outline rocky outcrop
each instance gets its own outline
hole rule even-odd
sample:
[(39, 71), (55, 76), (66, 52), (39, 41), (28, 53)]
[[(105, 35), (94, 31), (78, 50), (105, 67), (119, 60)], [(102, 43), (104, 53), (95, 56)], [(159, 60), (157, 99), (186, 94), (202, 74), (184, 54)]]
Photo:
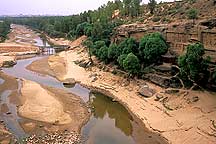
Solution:
[(185, 23), (179, 24), (172, 24), (150, 25), (137, 23), (119, 26), (120, 27), (116, 28), (116, 33), (113, 37), (113, 41), (118, 42), (123, 41), (121, 40), (128, 37), (132, 37), (138, 40), (140, 40), (143, 36), (153, 32), (159, 32), (163, 34), (170, 46), (169, 51), (171, 55), (169, 57), (173, 55), (178, 56), (182, 54), (186, 51), (186, 47), (190, 44), (196, 42), (202, 42), (206, 50), (206, 56), (210, 56), (212, 62), (216, 63), (216, 43), (215, 39), (216, 35), (216, 19), (214, 18), (215, 19), (206, 20), (202, 21), (196, 25), (195, 25), (191, 22), (190, 21)]
[(7, 56), (0, 56), (0, 67), (11, 67), (15, 65), (16, 65), (16, 61), (15, 57)]
[(69, 79), (65, 79), (63, 82), (63, 85), (66, 87), (74, 87), (76, 83), (75, 79), (71, 78), (67, 78)]
[(139, 90), (139, 94), (144, 97), (146, 98), (150, 98), (150, 97), (154, 96), (155, 92), (156, 93), (154, 89), (149, 88), (149, 86), (147, 85), (143, 85), (145, 86), (141, 86), (141, 88)]

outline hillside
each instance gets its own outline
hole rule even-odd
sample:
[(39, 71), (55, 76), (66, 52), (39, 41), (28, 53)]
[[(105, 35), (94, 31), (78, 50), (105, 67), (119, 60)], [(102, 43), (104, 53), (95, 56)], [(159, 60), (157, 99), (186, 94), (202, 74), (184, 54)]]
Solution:
[(160, 3), (156, 6), (155, 13), (152, 15), (151, 15), (147, 5), (143, 5), (142, 8), (141, 13), (141, 17), (139, 18), (138, 19), (139, 22), (147, 24), (152, 23), (159, 24), (176, 23), (188, 21), (187, 15), (187, 11), (192, 8), (197, 9), (198, 11), (198, 21), (207, 19), (211, 19), (215, 17), (216, 13), (216, 5), (214, 2), (214, 0), (181, 0), (183, 1), (168, 2)]

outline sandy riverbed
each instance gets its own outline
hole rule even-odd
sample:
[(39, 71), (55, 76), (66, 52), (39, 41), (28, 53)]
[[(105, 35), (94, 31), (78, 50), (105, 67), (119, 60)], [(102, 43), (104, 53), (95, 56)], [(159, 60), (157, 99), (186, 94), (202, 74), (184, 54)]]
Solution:
[[(131, 111), (151, 130), (159, 133), (164, 137), (171, 143), (176, 144), (182, 144), (180, 143), (189, 144), (193, 143), (200, 144), (206, 143), (211, 144), (216, 143), (216, 130), (215, 126), (216, 116), (216, 94), (214, 93), (197, 91), (190, 91), (184, 90), (174, 94), (169, 94), (165, 92), (165, 90), (155, 85), (141, 80), (137, 81), (133, 80), (126, 86), (124, 85), (125, 79), (121, 77), (114, 75), (109, 72), (105, 72), (97, 67), (92, 67), (89, 69), (85, 69), (75, 64), (74, 61), (81, 60), (88, 60), (88, 55), (85, 49), (80, 45), (80, 47), (74, 49), (66, 52), (62, 52), (57, 56), (53, 62), (53, 56), (49, 58), (48, 63), (50, 68), (58, 73), (58, 75), (63, 71), (67, 72), (62, 74), (59, 78), (60, 79), (74, 78), (78, 82), (88, 87), (100, 90), (107, 93), (111, 95), (122, 103)], [(146, 84), (150, 87), (156, 90), (157, 93), (154, 97), (147, 99), (139, 96), (137, 92), (140, 86)], [(64, 63), (67, 64), (65, 68), (60, 68), (55, 65), (58, 63), (63, 63), (62, 58), (64, 59)], [(161, 101), (155, 101), (155, 96), (160, 94), (164, 99)], [(92, 82), (92, 74), (97, 74), (98, 81)], [(71, 47), (76, 44), (77, 46), (77, 40), (75, 43), (71, 43)], [(198, 97), (198, 101), (193, 100)], [(62, 61), (58, 61), (59, 58)]]

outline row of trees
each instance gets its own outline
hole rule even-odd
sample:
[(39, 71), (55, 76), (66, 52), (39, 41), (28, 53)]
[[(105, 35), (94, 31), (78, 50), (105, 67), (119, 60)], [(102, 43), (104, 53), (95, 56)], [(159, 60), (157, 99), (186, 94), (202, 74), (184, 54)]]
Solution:
[(6, 21), (0, 21), (0, 42), (6, 41), (5, 40), (7, 37), (7, 35), (10, 31), (10, 23), (9, 23)]
[(109, 45), (104, 41), (103, 40), (95, 41), (95, 42), (90, 39), (89, 39), (83, 43), (89, 48), (90, 55), (94, 55), (98, 57), (98, 58), (106, 63), (114, 62), (114, 63), (118, 64), (121, 69), (125, 70), (131, 74), (137, 74), (141, 72), (144, 68), (161, 60), (161, 55), (162, 55), (166, 53), (168, 49), (168, 46), (165, 40), (160, 33), (153, 33), (143, 37), (139, 43), (135, 39), (131, 38), (127, 38), (123, 41), (117, 45), (117, 44), (113, 43)]
[(137, 16), (140, 12), (140, 4), (141, 0), (127, 0), (119, 1), (121, 0), (116, 0), (114, 1), (110, 1), (105, 5), (103, 5), (96, 10), (92, 11), (93, 10), (86, 11), (78, 15), (67, 16), (51, 17), (33, 17), (11, 18), (4, 19), (6, 20), (12, 22), (10, 23), (15, 23), (29, 26), (36, 29), (46, 32), (49, 36), (54, 37), (66, 37), (70, 39), (76, 38), (76, 37), (82, 35), (80, 34), (84, 34), (84, 30), (83, 27), (89, 26), (86, 30), (86, 35), (90, 35), (96, 39), (104, 39), (106, 34), (107, 38), (111, 33), (113, 28), (117, 25), (121, 24), (123, 22), (120, 20), (116, 19), (112, 19), (113, 12), (116, 10), (120, 10), (120, 15), (129, 16)]

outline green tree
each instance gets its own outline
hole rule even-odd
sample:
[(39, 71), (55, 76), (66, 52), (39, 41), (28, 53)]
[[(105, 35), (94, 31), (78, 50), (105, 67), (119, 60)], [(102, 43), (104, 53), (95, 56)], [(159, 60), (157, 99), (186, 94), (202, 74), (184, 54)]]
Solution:
[(198, 16), (198, 10), (193, 8), (192, 8), (187, 11), (187, 15), (189, 19), (193, 19), (194, 22), (194, 18), (195, 20)]
[(117, 60), (118, 63), (121, 68), (123, 68), (123, 63), (127, 56), (127, 54), (123, 54), (119, 56)]
[(165, 54), (167, 52), (168, 48), (168, 47), (165, 40), (160, 33), (153, 33), (148, 35), (147, 35), (142, 38), (140, 42), (139, 49), (139, 55), (141, 60), (145, 60), (143, 61), (148, 65), (156, 62), (160, 59), (161, 55)]
[(124, 58), (123, 64), (123, 68), (131, 74), (137, 74), (140, 70), (140, 65), (139, 60), (133, 53), (129, 53), (125, 59)]
[(138, 45), (135, 39), (133, 38), (127, 38), (119, 44), (118, 48), (121, 52), (122, 50), (122, 54), (128, 54), (132, 52), (133, 53), (137, 54), (138, 52)]
[(124, 14), (127, 16), (129, 16), (130, 8), (131, 0), (123, 0), (124, 8)]
[(97, 54), (100, 60), (105, 61), (103, 62), (108, 63), (108, 47), (106, 46), (101, 47), (98, 51)]
[(98, 56), (98, 50), (102, 47), (106, 46), (105, 42), (101, 40), (102, 41), (96, 41), (93, 46), (92, 51), (93, 54), (97, 56)]
[(150, 10), (150, 13), (153, 14), (154, 14), (154, 10), (155, 10), (157, 4), (156, 0), (149, 0), (148, 6)]
[(111, 60), (117, 60), (118, 56), (121, 54), (121, 50), (120, 52), (116, 44), (112, 44), (109, 46), (108, 53), (108, 58)]
[(205, 59), (203, 59), (203, 55), (205, 54), (204, 47), (201, 43), (198, 43), (190, 45), (187, 48), (187, 53), (179, 57), (178, 62), (178, 64), (180, 68), (180, 72), (182, 77), (186, 80), (189, 80), (186, 78), (188, 78), (196, 82), (200, 82), (201, 80), (205, 79), (205, 74), (207, 74), (207, 67), (208, 67)]
[(10, 31), (10, 23), (6, 21), (2, 21), (4, 22), (0, 22), (0, 42), (3, 42), (7, 37), (7, 35)]
[(132, 0), (133, 10), (134, 8), (134, 14), (136, 14), (132, 16), (138, 16), (140, 13), (140, 2), (141, 4), (142, 0)]
[(85, 34), (85, 29), (87, 31), (88, 28), (92, 26), (87, 22), (83, 22), (85, 23), (82, 23), (78, 25), (77, 24), (76, 33), (77, 36), (81, 36)]

